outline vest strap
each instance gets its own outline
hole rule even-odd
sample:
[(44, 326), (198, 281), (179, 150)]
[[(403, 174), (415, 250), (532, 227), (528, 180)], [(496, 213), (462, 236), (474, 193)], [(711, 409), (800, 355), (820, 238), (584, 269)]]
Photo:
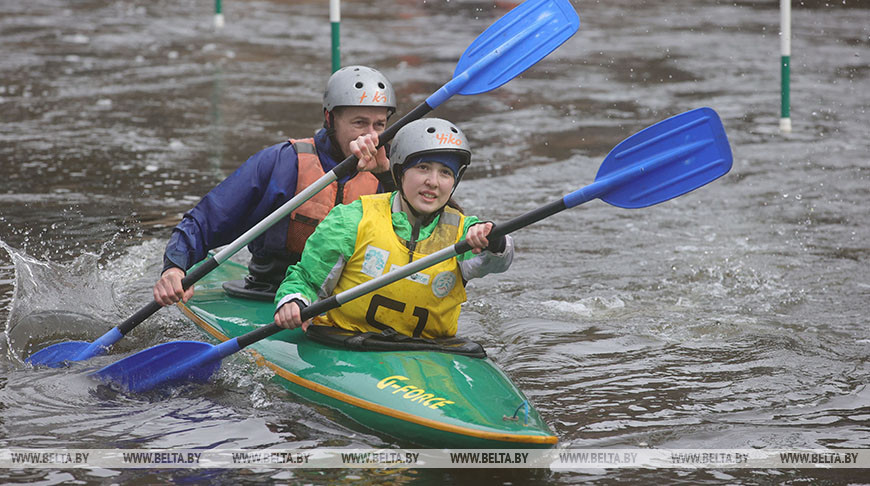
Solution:
[(316, 155), (316, 149), (315, 144), (307, 142), (303, 140), (292, 140), (291, 142), (298, 155), (300, 153)]

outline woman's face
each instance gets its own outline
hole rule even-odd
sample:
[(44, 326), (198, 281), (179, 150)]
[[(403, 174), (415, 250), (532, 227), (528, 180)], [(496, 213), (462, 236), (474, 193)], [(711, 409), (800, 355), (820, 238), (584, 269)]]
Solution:
[(423, 161), (404, 171), (402, 182), (402, 187), (405, 197), (415, 210), (423, 214), (429, 215), (443, 207), (447, 202), (453, 190), (454, 178), (453, 171), (442, 163), (431, 161)]

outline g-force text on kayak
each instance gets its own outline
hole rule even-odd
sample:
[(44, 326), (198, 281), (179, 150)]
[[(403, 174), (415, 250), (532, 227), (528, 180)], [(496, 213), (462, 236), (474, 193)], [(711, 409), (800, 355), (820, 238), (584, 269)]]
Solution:
[(436, 395), (429, 393), (424, 389), (416, 386), (407, 384), (401, 386), (396, 382), (409, 380), (409, 378), (401, 375), (394, 375), (383, 379), (376, 385), (380, 389), (384, 389), (393, 388), (392, 394), (397, 394), (403, 392), (402, 397), (411, 401), (419, 403), (431, 409), (437, 409), (450, 404), (454, 404), (455, 402), (442, 397), (436, 397)]

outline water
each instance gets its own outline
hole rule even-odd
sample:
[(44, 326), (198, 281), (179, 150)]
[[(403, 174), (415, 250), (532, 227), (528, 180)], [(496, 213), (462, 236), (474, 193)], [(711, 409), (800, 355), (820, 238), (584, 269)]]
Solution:
[[(566, 447), (870, 448), (870, 403), (867, 329), (870, 169), (867, 162), (870, 59), (870, 9), (865, 1), (793, 2), (792, 135), (779, 134), (779, 2), (615, 1), (576, 3), (582, 28), (569, 42), (529, 72), (492, 93), (450, 99), (435, 112), (462, 125), (471, 140), (476, 160), (457, 197), (471, 213), (502, 222), (592, 182), (604, 155), (623, 138), (663, 118), (700, 106), (712, 106), (723, 117), (735, 157), (732, 173), (699, 191), (651, 208), (624, 211), (596, 200), (516, 233), (519, 254), (510, 272), (474, 283), (460, 325), (465, 335), (485, 341), (492, 356), (533, 400)], [(225, 2), (226, 29), (212, 31), (210, 5), (199, 2), (16, 1), (0, 0), (0, 241), (0, 318), (8, 327), (0, 367), (0, 447), (149, 448), (377, 447), (394, 445), (391, 439), (360, 429), (328, 412), (294, 400), (243, 357), (229, 361), (212, 385), (175, 390), (170, 397), (128, 397), (95, 386), (83, 374), (118, 358), (105, 356), (63, 371), (27, 368), (19, 359), (50, 342), (94, 339), (147, 302), (169, 231), (184, 211), (253, 152), (290, 136), (307, 136), (319, 126), (320, 92), (330, 70), (328, 9), (324, 2)], [(404, 114), (447, 81), (467, 44), (511, 6), (510, 2), (379, 0), (343, 3), (343, 64), (374, 64), (395, 82)], [(414, 483), (455, 482), (573, 484), (597, 480), (699, 484), (866, 481), (859, 472), (798, 470), (654, 471), (296, 471), (214, 472), (149, 470), (146, 481), (272, 481), (326, 484), (338, 481)], [(116, 347), (119, 355), (178, 338), (203, 339), (176, 310), (163, 310)], [(127, 470), (0, 471), (3, 482), (122, 482), (140, 476)]]

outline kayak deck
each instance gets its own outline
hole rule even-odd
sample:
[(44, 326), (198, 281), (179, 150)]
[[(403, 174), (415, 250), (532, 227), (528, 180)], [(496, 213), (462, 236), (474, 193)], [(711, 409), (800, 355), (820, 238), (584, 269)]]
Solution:
[[(333, 408), (368, 428), (408, 442), (428, 447), (477, 448), (552, 448), (558, 440), (527, 399), (502, 371), (489, 360), (432, 351), (352, 351), (323, 345), (307, 338), (301, 329), (278, 333), (245, 349), (254, 354), (257, 363), (273, 370), (277, 381), (292, 393), (311, 402)], [(248, 270), (236, 262), (226, 262), (199, 282), (193, 299), (180, 306), (185, 314), (204, 331), (220, 341), (231, 339), (272, 322), (274, 307), (273, 303), (228, 296), (221, 286), (222, 282), (242, 278)]]

